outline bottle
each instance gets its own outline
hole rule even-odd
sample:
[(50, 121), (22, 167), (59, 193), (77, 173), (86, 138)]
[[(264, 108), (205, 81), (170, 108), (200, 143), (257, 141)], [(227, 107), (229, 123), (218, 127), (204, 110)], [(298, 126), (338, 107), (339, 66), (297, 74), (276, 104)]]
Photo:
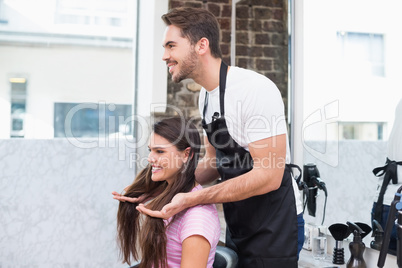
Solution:
[(371, 241), (370, 246), (372, 248), (380, 251), (382, 246), (384, 231), (382, 227), (378, 222), (378, 221), (374, 219), (373, 222), (373, 233), (374, 239), (375, 240)]
[(351, 222), (347, 222), (347, 224), (353, 234), (353, 240), (349, 245), (349, 247), (351, 255), (349, 260), (347, 263), (346, 268), (367, 268), (366, 264), (363, 258), (363, 254), (365, 249), (365, 245), (362, 241), (362, 236), (361, 238), (362, 233), (364, 233), (362, 229), (357, 225), (356, 224)]

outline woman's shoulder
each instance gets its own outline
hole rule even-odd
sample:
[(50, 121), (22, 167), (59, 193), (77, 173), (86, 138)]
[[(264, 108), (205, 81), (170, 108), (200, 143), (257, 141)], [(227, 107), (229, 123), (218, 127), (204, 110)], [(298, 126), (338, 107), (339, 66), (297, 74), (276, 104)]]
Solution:
[(198, 205), (187, 209), (186, 213), (184, 214), (191, 215), (192, 218), (195, 214), (200, 215), (200, 217), (214, 217), (218, 218), (218, 213), (215, 204), (205, 204), (203, 205)]
[(215, 204), (206, 204), (204, 205), (198, 205), (187, 209), (180, 222), (178, 230), (180, 230), (180, 236), (182, 240), (192, 235), (197, 234), (205, 237), (209, 241), (211, 245), (216, 245), (219, 240), (221, 229), (219, 217)]
[[(219, 220), (217, 209), (215, 205), (216, 204), (203, 204), (201, 205), (197, 205), (189, 208), (185, 210), (183, 214), (183, 218), (187, 218), (192, 220), (190, 221), (205, 219), (211, 219), (213, 220), (214, 218)], [(204, 188), (200, 185), (193, 187), (192, 191), (198, 191), (203, 189)]]

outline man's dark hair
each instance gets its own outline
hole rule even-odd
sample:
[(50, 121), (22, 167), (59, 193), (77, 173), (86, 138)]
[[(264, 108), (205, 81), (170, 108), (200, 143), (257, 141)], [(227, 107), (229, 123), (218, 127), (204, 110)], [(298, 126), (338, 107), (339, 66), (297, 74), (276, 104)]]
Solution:
[(166, 14), (162, 15), (162, 19), (166, 25), (173, 25), (181, 29), (182, 36), (189, 39), (191, 44), (194, 45), (202, 38), (204, 37), (209, 40), (209, 44), (211, 51), (212, 56), (216, 58), (222, 58), (222, 54), (219, 43), (220, 37), (220, 33), (218, 21), (212, 13), (205, 9), (199, 8), (184, 7), (180, 8), (176, 8), (171, 10)]

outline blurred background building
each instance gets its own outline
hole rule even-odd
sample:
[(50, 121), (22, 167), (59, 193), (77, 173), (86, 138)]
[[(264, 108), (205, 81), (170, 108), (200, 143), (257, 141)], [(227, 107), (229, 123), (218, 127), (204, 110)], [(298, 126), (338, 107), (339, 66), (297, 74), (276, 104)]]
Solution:
[[(83, 107), (71, 117), (72, 133), (77, 137), (97, 137), (100, 132), (117, 132), (130, 133), (131, 129), (122, 129), (117, 120), (111, 124), (107, 119), (111, 116), (129, 117), (132, 113), (133, 93), (133, 39), (135, 32), (135, 15), (134, 2), (127, 0), (110, 1), (106, 0), (96, 1), (86, 0), (80, 1), (58, 0), (24, 1), (0, 1), (0, 52), (1, 58), (0, 71), (2, 79), (0, 79), (1, 119), (2, 125), (0, 133), (1, 138), (17, 137), (22, 138), (49, 138), (65, 136), (64, 125), (69, 111), (77, 104), (94, 103), (93, 107)], [(101, 126), (99, 122), (107, 122)]]

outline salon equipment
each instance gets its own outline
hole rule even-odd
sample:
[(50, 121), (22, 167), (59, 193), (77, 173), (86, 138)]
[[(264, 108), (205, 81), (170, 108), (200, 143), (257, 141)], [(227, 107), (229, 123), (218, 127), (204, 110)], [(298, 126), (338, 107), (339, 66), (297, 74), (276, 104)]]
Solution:
[(398, 236), (397, 253), (397, 264), (399, 268), (402, 268), (402, 234), (401, 230), (402, 222), (402, 214), (401, 216), (402, 204), (401, 199), (402, 185), (397, 191), (392, 202), (390, 206), (390, 210), (388, 216), (383, 240), (377, 265), (380, 268), (384, 267), (386, 257), (390, 240), (391, 232), (396, 216), (395, 218), (396, 211), (398, 211), (397, 222), (397, 232)]
[[(287, 165), (292, 169), (292, 176), (294, 176), (294, 178), (298, 187), (298, 188), (301, 192), (302, 190), (304, 194), (308, 194), (308, 187), (306, 183), (302, 180), (302, 172), (301, 168), (297, 165), (295, 164), (291, 164), (291, 163)], [(298, 175), (296, 177), (295, 174), (293, 172), (293, 170), (295, 167), (298, 171)]]
[(402, 267), (402, 211), (399, 210), (398, 212), (397, 223), (396, 222), (397, 228), (397, 235), (398, 239), (397, 250), (397, 261), (398, 267)]
[(374, 240), (370, 242), (370, 247), (377, 250), (380, 250), (383, 242), (383, 237), (384, 231), (382, 227), (377, 220), (373, 220), (373, 230), (372, 237), (374, 237)]
[(351, 222), (347, 222), (349, 229), (353, 234), (353, 240), (349, 245), (350, 252), (351, 254), (350, 258), (347, 263), (346, 267), (349, 268), (365, 268), (367, 267), (363, 257), (363, 254), (365, 249), (365, 245), (362, 241), (362, 235), (368, 235), (356, 224)]
[(335, 223), (328, 227), (329, 230), (331, 234), (335, 240), (335, 246), (333, 250), (333, 263), (336, 264), (345, 264), (344, 255), (343, 240), (349, 236), (350, 234), (350, 230), (348, 226), (348, 225), (340, 223)]
[(360, 222), (354, 222), (356, 225), (360, 227), (360, 229), (364, 232), (361, 234), (361, 238), (364, 239), (372, 230), (372, 229), (368, 224)]
[(318, 189), (323, 190), (325, 194), (325, 200), (323, 218), (322, 223), (324, 222), (325, 212), (327, 197), (327, 189), (325, 183), (321, 180), (319, 171), (314, 163), (304, 164), (303, 173), (303, 179), (306, 184), (308, 188), (308, 193), (304, 195), (307, 205), (309, 215), (315, 217), (316, 213), (316, 198), (318, 193)]
[(373, 169), (373, 174), (378, 177), (384, 176), (382, 184), (376, 204), (374, 211), (374, 216), (373, 218), (378, 221), (381, 222), (382, 216), (382, 211), (383, 205), (384, 195), (391, 180), (393, 184), (397, 184), (398, 182), (398, 176), (397, 171), (398, 165), (402, 165), (402, 161), (393, 161), (391, 160), (387, 157), (385, 166), (379, 167)]
[(317, 260), (321, 260), (325, 259), (327, 252), (327, 228), (328, 227), (320, 225), (322, 226), (315, 226), (312, 230), (312, 242), (311, 240), (312, 246), (311, 244), (312, 249), (312, 253), (313, 259)]
[(227, 247), (221, 246), (217, 246), (215, 255), (215, 259), (213, 264), (213, 268), (234, 268), (237, 266), (238, 258), (237, 253), (233, 250)]

